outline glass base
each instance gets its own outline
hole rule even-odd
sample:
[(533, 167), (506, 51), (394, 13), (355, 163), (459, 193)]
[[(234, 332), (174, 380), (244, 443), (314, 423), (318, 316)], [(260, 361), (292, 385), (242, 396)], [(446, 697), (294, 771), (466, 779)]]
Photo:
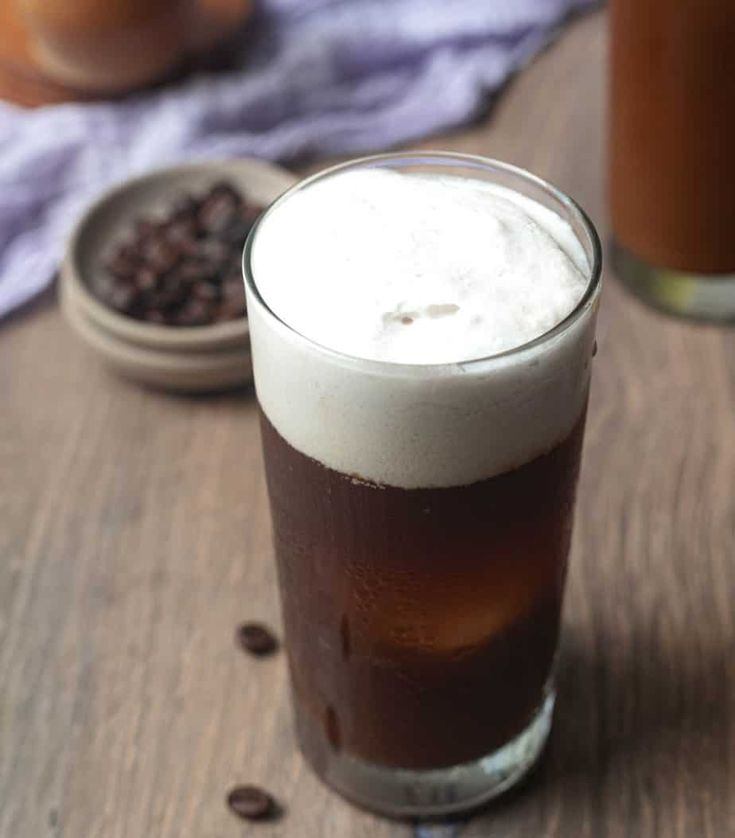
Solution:
[(690, 318), (711, 321), (730, 322), (735, 320), (735, 273), (715, 274), (700, 274), (652, 266), (643, 261), (613, 239), (610, 244), (611, 262), (617, 276), (634, 294), (647, 303), (668, 313)]
[(332, 753), (318, 772), (324, 781), (349, 800), (374, 812), (394, 817), (438, 817), (472, 809), (489, 801), (517, 784), (535, 764), (543, 750), (551, 728), (555, 695), (553, 688), (548, 688), (543, 703), (527, 727), (511, 741), (496, 751), (476, 761), (446, 768), (422, 771), (390, 768), (364, 762), (343, 753)]

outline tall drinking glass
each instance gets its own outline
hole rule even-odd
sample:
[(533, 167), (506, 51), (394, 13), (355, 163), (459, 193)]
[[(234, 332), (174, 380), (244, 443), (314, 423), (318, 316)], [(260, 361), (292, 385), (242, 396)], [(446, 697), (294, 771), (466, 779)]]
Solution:
[[(358, 804), (391, 815), (426, 815), (459, 811), (489, 799), (518, 781), (539, 757), (550, 728), (555, 695), (553, 675), (589, 384), (600, 279), (600, 246), (593, 226), (573, 200), (528, 172), (484, 158), (440, 153), (383, 155), (354, 161), (319, 174), (290, 189), (256, 224), (245, 248), (244, 263), (253, 358), (298, 738), (305, 757), (324, 781)], [(374, 168), (485, 181), (535, 200), (569, 224), (584, 251), (586, 284), (581, 300), (565, 318), (540, 337), (494, 356), (439, 364), (410, 364), (368, 360), (336, 352), (304, 337), (276, 315), (263, 300), (252, 256), (269, 215), (302, 191), (345, 172)]]

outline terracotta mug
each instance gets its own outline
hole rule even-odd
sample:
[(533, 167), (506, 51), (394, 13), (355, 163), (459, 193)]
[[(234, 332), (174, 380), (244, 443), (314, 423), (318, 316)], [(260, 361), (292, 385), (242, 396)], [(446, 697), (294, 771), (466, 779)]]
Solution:
[(49, 76), (66, 85), (84, 91), (107, 93), (120, 92), (158, 80), (174, 70), (187, 51), (191, 34), (196, 28), (197, 12), (195, 0), (62, 0), (16, 0), (30, 34), (36, 61)]

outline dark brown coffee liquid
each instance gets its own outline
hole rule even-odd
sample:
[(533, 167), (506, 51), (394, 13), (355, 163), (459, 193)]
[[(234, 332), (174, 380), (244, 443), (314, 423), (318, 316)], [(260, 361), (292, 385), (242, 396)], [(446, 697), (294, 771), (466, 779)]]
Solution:
[(322, 758), (312, 732), (319, 728), (330, 747), (376, 764), (424, 770), (463, 763), (488, 755), (524, 729), (542, 703), (555, 652), (584, 420), (582, 415), (570, 436), (552, 451), (508, 473), (466, 486), (413, 490), (373, 485), (330, 469), (290, 447), (262, 414), (261, 422), (288, 648), (301, 744), (317, 769)]

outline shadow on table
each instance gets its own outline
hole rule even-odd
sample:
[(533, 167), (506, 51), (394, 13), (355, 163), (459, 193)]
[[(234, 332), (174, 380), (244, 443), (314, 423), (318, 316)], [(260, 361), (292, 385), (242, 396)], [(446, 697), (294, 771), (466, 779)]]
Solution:
[(732, 666), (732, 650), (719, 643), (680, 637), (679, 645), (668, 638), (664, 643), (631, 630), (624, 648), (595, 645), (592, 638), (568, 636), (561, 656), (558, 680), (558, 702), (554, 727), (546, 754), (524, 785), (481, 810), (457, 833), (464, 838), (503, 836), (535, 836), (571, 834), (603, 834), (605, 823), (637, 823), (652, 806), (668, 807), (675, 799), (690, 810), (705, 806), (700, 792), (706, 788), (716, 807), (727, 805), (728, 732), (735, 707), (735, 684), (728, 674)]
[(601, 779), (614, 762), (624, 760), (667, 758), (688, 753), (705, 736), (721, 737), (733, 708), (729, 675), (732, 665), (732, 648), (696, 637), (698, 627), (692, 626), (692, 638), (658, 640), (641, 632), (631, 632), (625, 648), (599, 647), (593, 650), (592, 644), (572, 635), (564, 646), (559, 673), (559, 705), (550, 749), (556, 771), (566, 775), (581, 771), (587, 776), (591, 770)]
[(254, 386), (252, 382), (226, 390), (218, 390), (195, 393), (168, 391), (152, 388), (148, 391), (159, 394), (166, 398), (185, 404), (197, 405), (206, 403), (215, 407), (220, 404), (229, 405), (234, 404), (255, 405), (256, 399)]

